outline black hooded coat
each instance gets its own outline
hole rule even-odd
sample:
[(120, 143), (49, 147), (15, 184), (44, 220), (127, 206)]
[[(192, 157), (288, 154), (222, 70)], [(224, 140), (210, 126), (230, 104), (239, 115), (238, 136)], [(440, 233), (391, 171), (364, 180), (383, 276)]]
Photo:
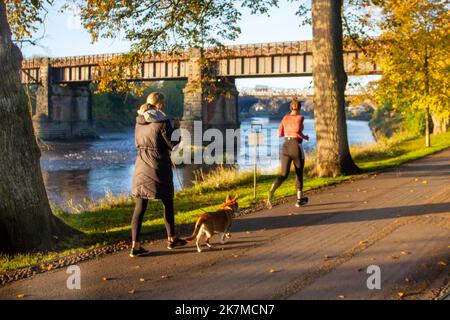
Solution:
[(173, 143), (171, 139), (173, 128), (169, 120), (165, 114), (157, 109), (152, 108), (136, 118), (135, 137), (135, 143), (137, 150), (137, 155), (133, 178), (132, 196), (135, 198), (148, 199), (169, 199), (174, 197), (173, 173), (172, 169), (171, 152), (179, 142)]

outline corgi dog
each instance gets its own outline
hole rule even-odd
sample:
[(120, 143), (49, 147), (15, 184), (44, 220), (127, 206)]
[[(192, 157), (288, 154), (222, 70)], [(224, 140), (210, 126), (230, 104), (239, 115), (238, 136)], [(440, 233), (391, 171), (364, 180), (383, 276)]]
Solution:
[(234, 199), (231, 199), (229, 194), (227, 194), (225, 202), (220, 210), (213, 212), (204, 213), (197, 219), (193, 235), (185, 240), (190, 241), (196, 240), (197, 251), (202, 252), (200, 245), (200, 240), (203, 235), (205, 235), (205, 242), (208, 247), (212, 248), (210, 240), (214, 234), (219, 233), (221, 234), (221, 244), (225, 243), (227, 239), (231, 238), (229, 231), (232, 223), (232, 219), (239, 213), (238, 198), (237, 194)]

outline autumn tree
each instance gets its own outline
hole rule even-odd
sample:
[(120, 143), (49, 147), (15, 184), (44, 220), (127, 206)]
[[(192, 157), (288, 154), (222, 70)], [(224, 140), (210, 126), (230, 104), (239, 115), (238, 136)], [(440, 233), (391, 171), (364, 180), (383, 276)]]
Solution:
[(26, 251), (38, 249), (47, 249), (52, 247), (65, 237), (76, 233), (52, 214), (49, 204), (40, 168), (40, 151), (35, 139), (31, 117), (28, 108), (27, 100), (19, 78), (19, 71), (21, 67), (22, 56), (20, 50), (12, 41), (12, 36), (7, 17), (7, 6), (12, 20), (23, 18), (25, 23), (21, 26), (28, 30), (21, 30), (17, 24), (13, 30), (17, 39), (23, 39), (28, 35), (33, 19), (32, 15), (41, 10), (44, 3), (39, 1), (20, 1), (10, 0), (5, 4), (5, 0), (0, 0), (0, 248), (0, 252)]
[(434, 133), (439, 133), (448, 130), (450, 115), (450, 103), (448, 98), (450, 94), (450, 61), (447, 54), (450, 50), (449, 16), (448, 1), (442, 0), (406, 0), (402, 1), (388, 0), (352, 0), (352, 4), (362, 10), (370, 6), (377, 15), (364, 17), (360, 16), (359, 25), (367, 26), (362, 33), (366, 39), (369, 32), (376, 29), (380, 35), (376, 38), (376, 45), (368, 46), (374, 61), (380, 65), (383, 71), (382, 79), (374, 83), (376, 87), (375, 94), (380, 104), (389, 103), (398, 111), (404, 113), (412, 113), (421, 112), (425, 114), (425, 145), (430, 147), (430, 136), (431, 120), (434, 124)]

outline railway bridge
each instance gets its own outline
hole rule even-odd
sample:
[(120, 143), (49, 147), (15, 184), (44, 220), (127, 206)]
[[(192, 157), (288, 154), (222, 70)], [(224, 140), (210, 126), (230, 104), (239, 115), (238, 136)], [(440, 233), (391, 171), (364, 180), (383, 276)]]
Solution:
[[(163, 53), (147, 54), (141, 63), (138, 74), (128, 80), (135, 81), (186, 80), (184, 92), (184, 110), (182, 126), (191, 131), (194, 121), (201, 120), (205, 129), (213, 127), (218, 129), (235, 128), (239, 126), (238, 106), (237, 102), (238, 92), (234, 81), (240, 78), (312, 76), (312, 40), (304, 41), (255, 44), (228, 46), (221, 50), (205, 49), (207, 50), (192, 49), (176, 54)], [(36, 110), (33, 116), (35, 127), (41, 138), (47, 140), (95, 136), (95, 122), (93, 118), (90, 84), (95, 78), (96, 67), (118, 56), (118, 54), (104, 54), (55, 58), (39, 58), (24, 60), (22, 64), (22, 83), (38, 85), (36, 97)], [(362, 52), (354, 48), (347, 48), (344, 52), (344, 61), (345, 69), (348, 74), (380, 74), (379, 66), (364, 61)], [(206, 89), (202, 77), (206, 76), (202, 65), (203, 57), (209, 62), (210, 69), (208, 72), (222, 80), (219, 84), (228, 95), (217, 95), (212, 101), (205, 96)]]

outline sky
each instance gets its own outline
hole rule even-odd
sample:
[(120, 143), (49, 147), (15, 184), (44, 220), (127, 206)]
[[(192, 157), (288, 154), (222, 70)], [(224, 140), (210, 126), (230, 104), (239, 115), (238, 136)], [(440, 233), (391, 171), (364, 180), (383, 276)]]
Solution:
[[(100, 40), (95, 43), (91, 43), (90, 35), (82, 27), (75, 11), (62, 13), (59, 9), (63, 1), (57, 1), (55, 6), (50, 9), (43, 26), (35, 36), (39, 37), (43, 36), (38, 46), (25, 45), (22, 49), (24, 57), (28, 58), (36, 55), (54, 57), (123, 52), (129, 50), (129, 43), (119, 39)], [(266, 42), (274, 42), (308, 40), (312, 39), (312, 30), (310, 26), (299, 27), (300, 18), (295, 15), (299, 4), (281, 0), (278, 8), (274, 8), (269, 12), (270, 16), (264, 15), (251, 15), (249, 10), (243, 10), (240, 25), (242, 32), (238, 39), (232, 42), (228, 42), (225, 44), (246, 44)], [(257, 85), (265, 85), (276, 88), (307, 88), (311, 86), (312, 77), (295, 77), (290, 78), (276, 78), (238, 79), (236, 83), (238, 87), (253, 87)]]

